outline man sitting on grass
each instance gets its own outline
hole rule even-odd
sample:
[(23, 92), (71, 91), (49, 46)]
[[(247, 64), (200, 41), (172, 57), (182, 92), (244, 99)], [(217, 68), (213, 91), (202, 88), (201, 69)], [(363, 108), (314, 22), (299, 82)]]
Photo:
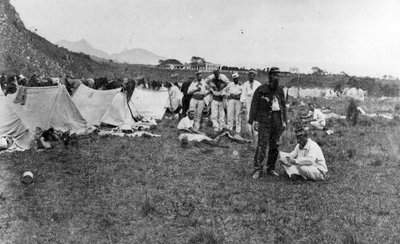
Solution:
[(328, 170), (326, 164), (324, 156), (322, 151), (318, 144), (308, 137), (307, 132), (302, 128), (296, 130), (297, 141), (298, 143), (293, 151), (289, 153), (280, 152), (280, 157), (277, 161), (281, 162), (285, 170), (290, 178), (293, 174), (302, 176), (304, 179), (315, 180), (325, 180), (325, 176)]
[(320, 111), (322, 110), (317, 109), (314, 104), (309, 103), (308, 105), (311, 112), (311, 114), (303, 117), (302, 118), (306, 121), (310, 122), (311, 127), (319, 130), (323, 130), (325, 128), (326, 124), (325, 115)]
[(180, 120), (177, 127), (179, 136), (179, 140), (181, 140), (185, 138), (189, 141), (204, 141), (202, 140), (210, 141), (214, 141), (213, 139), (209, 138), (206, 134), (199, 131), (194, 128), (194, 123), (195, 113), (194, 109), (189, 109), (187, 113), (188, 115)]

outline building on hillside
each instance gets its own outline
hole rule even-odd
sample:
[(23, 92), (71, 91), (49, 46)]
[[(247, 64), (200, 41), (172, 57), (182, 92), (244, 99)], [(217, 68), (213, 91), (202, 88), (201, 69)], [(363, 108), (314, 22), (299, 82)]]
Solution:
[(200, 70), (203, 71), (212, 71), (216, 69), (220, 69), (221, 68), (221, 64), (216, 64), (208, 62), (205, 62), (205, 63), (197, 65), (193, 64), (192, 64), (191, 68), (194, 69)]
[(181, 69), (182, 69), (183, 65), (181, 62), (175, 59), (169, 59), (165, 60), (161, 60), (159, 61), (159, 65), (157, 67), (161, 68), (174, 70)]

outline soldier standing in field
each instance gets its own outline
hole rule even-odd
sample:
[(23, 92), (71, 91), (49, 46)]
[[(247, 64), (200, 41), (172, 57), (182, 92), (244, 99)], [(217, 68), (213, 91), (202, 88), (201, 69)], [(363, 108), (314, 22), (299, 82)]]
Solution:
[(285, 100), (283, 89), (279, 85), (279, 76), (280, 72), (278, 67), (273, 67), (268, 71), (269, 82), (262, 85), (256, 89), (253, 96), (248, 123), (254, 126), (255, 130), (258, 130), (258, 143), (254, 159), (254, 167), (253, 178), (257, 179), (263, 174), (263, 161), (265, 157), (267, 146), (269, 147), (267, 165), (267, 174), (274, 176), (279, 176), (275, 169), (275, 165), (278, 158), (279, 151), (278, 148), (278, 142), (282, 132), (286, 129), (287, 119)]

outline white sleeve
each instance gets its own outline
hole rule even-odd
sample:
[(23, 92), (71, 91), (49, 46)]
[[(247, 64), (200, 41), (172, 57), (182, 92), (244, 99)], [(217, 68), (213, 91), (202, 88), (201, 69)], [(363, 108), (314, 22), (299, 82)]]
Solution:
[(193, 84), (195, 83), (191, 83), (188, 89), (188, 93), (192, 93), (197, 87)]
[(289, 157), (294, 158), (292, 159), (297, 158), (299, 149), (299, 144), (297, 144), (295, 148), (292, 152), (289, 153)]
[(220, 76), (221, 80), (225, 82), (225, 83), (229, 83), (230, 82), (226, 75), (222, 74), (220, 74)]

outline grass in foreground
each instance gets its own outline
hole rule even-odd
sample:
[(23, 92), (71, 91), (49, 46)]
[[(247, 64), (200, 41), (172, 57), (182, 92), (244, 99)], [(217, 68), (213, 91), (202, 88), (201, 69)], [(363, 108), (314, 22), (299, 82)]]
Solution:
[[(364, 126), (348, 127), (338, 121), (330, 121), (337, 133), (331, 136), (320, 133), (310, 136), (321, 145), (328, 163), (328, 179), (324, 182), (310, 182), (299, 180), (290, 180), (282, 174), (279, 178), (264, 177), (259, 180), (252, 180), (251, 175), (254, 150), (252, 146), (221, 141), (230, 148), (181, 148), (177, 138), (175, 121), (165, 120), (157, 131), (163, 138), (129, 138), (86, 136), (79, 141), (79, 147), (59, 148), (43, 152), (30, 151), (1, 155), (1, 188), (3, 193), (0, 198), (0, 243), (11, 243), (273, 243), (398, 243), (400, 230), (399, 211), (400, 194), (398, 190), (400, 170), (398, 140), (400, 134), (398, 128), (379, 121)], [(33, 185), (21, 185), (19, 176), (26, 170), (31, 170), (36, 177)], [(281, 148), (286, 150), (294, 146), (287, 143)], [(240, 153), (236, 157), (233, 153), (234, 149)]]

